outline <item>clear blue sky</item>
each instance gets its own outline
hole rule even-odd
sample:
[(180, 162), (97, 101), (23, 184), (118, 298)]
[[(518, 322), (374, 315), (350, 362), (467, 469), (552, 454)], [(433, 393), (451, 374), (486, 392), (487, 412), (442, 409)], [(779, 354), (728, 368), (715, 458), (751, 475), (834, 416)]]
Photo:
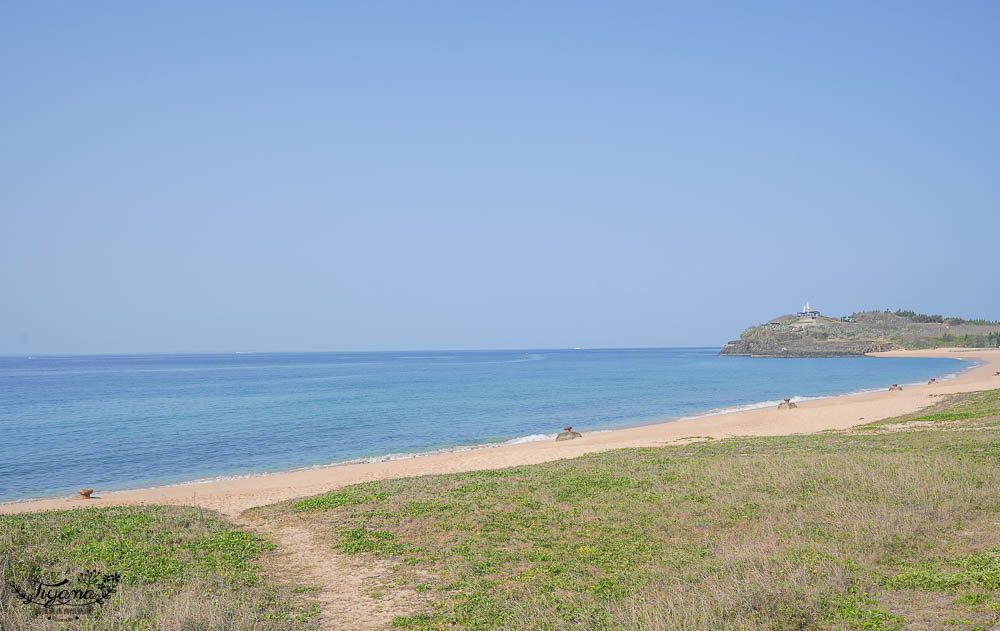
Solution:
[(3, 3), (0, 9), (0, 292), (0, 354), (241, 350), (325, 350), (720, 345), (747, 326), (796, 309), (806, 300), (833, 315), (869, 308), (898, 308), (1000, 319), (1000, 2), (797, 2), (752, 3), (340, 2)]

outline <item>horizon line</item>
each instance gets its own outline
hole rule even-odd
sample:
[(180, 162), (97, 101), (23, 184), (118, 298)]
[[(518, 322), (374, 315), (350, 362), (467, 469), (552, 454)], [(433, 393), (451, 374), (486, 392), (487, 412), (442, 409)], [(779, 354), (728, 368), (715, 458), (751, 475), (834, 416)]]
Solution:
[(722, 346), (710, 345), (708, 346), (642, 346), (550, 347), (496, 348), (433, 348), (369, 350), (271, 350), (264, 351), (244, 350), (188, 351), (151, 351), (117, 352), (67, 353), (44, 352), (40, 353), (0, 353), (0, 358), (69, 357), (98, 357), (121, 356), (166, 355), (217, 355), (250, 354), (260, 355), (275, 354), (319, 354), (342, 353), (402, 353), (425, 352), (441, 353), (450, 352), (496, 352), (500, 351), (519, 352), (539, 351), (606, 350), (657, 350), (680, 349), (705, 349), (722, 348)]

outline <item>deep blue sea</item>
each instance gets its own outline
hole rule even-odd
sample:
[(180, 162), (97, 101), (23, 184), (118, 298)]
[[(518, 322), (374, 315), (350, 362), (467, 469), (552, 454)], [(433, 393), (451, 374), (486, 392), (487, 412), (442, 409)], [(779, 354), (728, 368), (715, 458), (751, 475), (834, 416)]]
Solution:
[(716, 348), (651, 349), (171, 355), (0, 357), (0, 501), (63, 495), (87, 485), (101, 491), (146, 487), (209, 478), (278, 471), (360, 459), (426, 452), (450, 447), (549, 437), (568, 424), (583, 432), (637, 425), (792, 397), (815, 397), (921, 381), (961, 371), (969, 365), (956, 359), (883, 358), (793, 359), (718, 357)]

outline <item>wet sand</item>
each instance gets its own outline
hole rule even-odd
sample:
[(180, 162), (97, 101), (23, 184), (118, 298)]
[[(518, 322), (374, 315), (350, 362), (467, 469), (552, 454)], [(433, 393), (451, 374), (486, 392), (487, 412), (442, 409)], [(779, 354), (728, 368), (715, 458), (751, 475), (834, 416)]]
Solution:
[(724, 438), (738, 436), (782, 435), (840, 429), (916, 411), (932, 403), (935, 395), (1000, 388), (1000, 350), (938, 349), (926, 351), (897, 351), (876, 354), (876, 356), (977, 358), (987, 363), (949, 380), (929, 385), (907, 386), (901, 391), (886, 391), (841, 396), (801, 402), (794, 410), (758, 409), (589, 434), (571, 441), (544, 441), (437, 454), (403, 460), (341, 465), (237, 479), (214, 481), (114, 493), (86, 500), (67, 497), (0, 504), (0, 514), (96, 506), (153, 504), (192, 505), (217, 510), (228, 516), (236, 516), (245, 509), (293, 498), (312, 495), (354, 483), (391, 478), (498, 468), (539, 463), (622, 447), (660, 446), (701, 437)]

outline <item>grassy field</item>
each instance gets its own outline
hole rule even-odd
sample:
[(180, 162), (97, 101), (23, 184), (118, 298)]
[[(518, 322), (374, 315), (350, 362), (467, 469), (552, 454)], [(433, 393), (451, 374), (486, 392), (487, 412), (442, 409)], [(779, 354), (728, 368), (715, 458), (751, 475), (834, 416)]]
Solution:
[(621, 450), (535, 466), (368, 483), (252, 511), (260, 518), (289, 520), (325, 537), (332, 552), (395, 559), (394, 588), (432, 596), (429, 608), (395, 618), (393, 625), (401, 628), (713, 630), (726, 629), (987, 629), (997, 621), (1000, 603), (1000, 391), (944, 399), (926, 412), (849, 432), (703, 442), (663, 448)]
[[(294, 528), (326, 543), (318, 551), (390, 572), (362, 596), (384, 603), (423, 603), (399, 612), (392, 626), (413, 629), (623, 629), (627, 630), (988, 629), (997, 623), (1000, 605), (1000, 390), (942, 398), (920, 413), (837, 433), (697, 442), (662, 448), (620, 450), (534, 466), (359, 484), (319, 496), (253, 509), (243, 516), (256, 527)], [(290, 631), (318, 626), (319, 586), (278, 571), (269, 563), (274, 544), (203, 510), (179, 507), (137, 507), (77, 510), (0, 517), (0, 630), (49, 629)], [(47, 620), (43, 609), (19, 602), (12, 587), (40, 577), (50, 579), (87, 569), (121, 573), (120, 589), (90, 617), (68, 624)]]
[[(263, 631), (311, 629), (314, 612), (291, 594), (292, 588), (268, 581), (258, 562), (271, 549), (272, 544), (221, 519), (214, 512), (182, 507), (87, 508), (27, 515), (0, 515), (0, 630), (21, 631), (52, 629), (85, 629), (117, 631), (185, 631), (190, 630)], [(25, 605), (13, 590), (19, 585), (23, 592), (37, 578), (52, 583), (87, 570), (118, 573), (122, 577), (116, 592), (90, 616), (66, 621), (48, 618), (49, 614), (38, 605)]]

